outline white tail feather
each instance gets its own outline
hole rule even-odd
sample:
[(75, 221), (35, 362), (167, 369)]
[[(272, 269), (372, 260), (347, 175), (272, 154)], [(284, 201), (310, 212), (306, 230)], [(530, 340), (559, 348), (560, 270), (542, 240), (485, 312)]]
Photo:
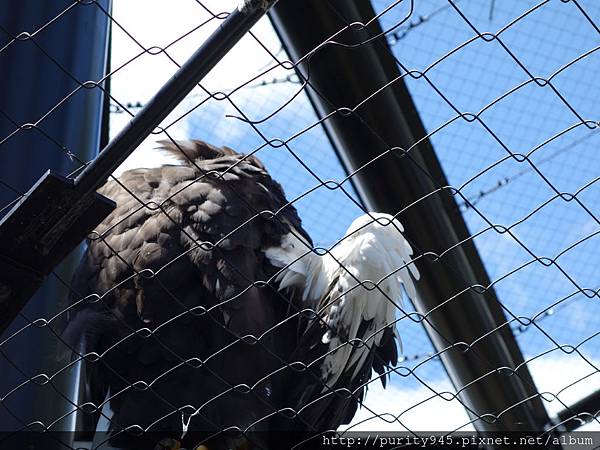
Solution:
[[(380, 345), (385, 327), (391, 326), (401, 348), (401, 340), (395, 325), (397, 306), (401, 306), (403, 285), (408, 297), (414, 300), (417, 294), (415, 284), (420, 275), (412, 259), (413, 250), (402, 234), (403, 228), (399, 221), (387, 214), (371, 213), (360, 217), (352, 223), (343, 239), (331, 249), (330, 253), (320, 256), (310, 250), (306, 243), (291, 233), (285, 236), (280, 246), (265, 249), (266, 256), (274, 266), (283, 268), (277, 279), (280, 289), (294, 287), (302, 290), (304, 300), (316, 309), (318, 305), (324, 306), (321, 316), (330, 328), (321, 338), (322, 342), (329, 345), (330, 351), (338, 347), (324, 358), (322, 366), (323, 382), (332, 387), (345, 370), (352, 370), (353, 378), (358, 375), (367, 358), (371, 347)], [(356, 348), (342, 340), (340, 336), (347, 337), (348, 342), (359, 338), (366, 344)], [(364, 321), (370, 322), (361, 336), (357, 334)]]

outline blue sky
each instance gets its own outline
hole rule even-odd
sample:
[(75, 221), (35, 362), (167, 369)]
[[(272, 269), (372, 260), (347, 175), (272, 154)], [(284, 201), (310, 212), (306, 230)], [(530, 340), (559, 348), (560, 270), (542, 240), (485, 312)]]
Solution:
[[(542, 312), (539, 324), (558, 344), (575, 346), (598, 331), (599, 299), (576, 293), (549, 310), (552, 305), (581, 288), (598, 289), (599, 236), (589, 236), (600, 229), (594, 216), (600, 208), (599, 183), (592, 183), (577, 196), (588, 211), (574, 201), (563, 201), (554, 191), (574, 193), (599, 175), (600, 163), (594, 152), (599, 140), (595, 131), (581, 124), (529, 155), (540, 173), (510, 155), (527, 154), (554, 135), (581, 122), (581, 118), (597, 121), (599, 52), (593, 52), (554, 77), (551, 82), (564, 98), (564, 102), (548, 86), (542, 87), (530, 82), (500, 101), (479, 116), (501, 144), (479, 123), (457, 119), (430, 136), (450, 183), (475, 202), (478, 212), (468, 208), (463, 213), (472, 234), (490, 226), (478, 214), (485, 216), (491, 223), (507, 227), (528, 217), (510, 230), (536, 256), (553, 258), (580, 239), (589, 237), (556, 259), (564, 273), (535, 261), (495, 284), (499, 299), (517, 316), (531, 317)], [(361, 211), (348, 196), (356, 196), (349, 184), (344, 185), (347, 193), (322, 186), (305, 195), (326, 180), (339, 180), (346, 176), (320, 126), (312, 127), (317, 119), (303, 93), (293, 98), (300, 85), (288, 81), (271, 83), (294, 75), (278, 66), (224, 99), (210, 99), (198, 88), (169, 119), (193, 109), (191, 113), (168, 128), (175, 137), (194, 137), (249, 153), (258, 150), (269, 139), (289, 140), (289, 149), (264, 146), (257, 152), (275, 178), (282, 182), (289, 199), (300, 197), (295, 203), (308, 230), (319, 245), (332, 245)], [(534, 76), (547, 78), (556, 70), (600, 44), (600, 35), (571, 2), (556, 1), (550, 1), (500, 34), (503, 42)], [(459, 405), (436, 398), (425, 401), (432, 391), (452, 390), (439, 360), (423, 358), (433, 350), (421, 326), (405, 319), (398, 323), (408, 359), (403, 367), (417, 367), (416, 376), (394, 377), (392, 384), (396, 396), (385, 395), (375, 386), (367, 398), (375, 408), (399, 414), (417, 405), (402, 416), (404, 427), (430, 430), (433, 422), (442, 430), (468, 422)], [(497, 41), (486, 42), (478, 38), (427, 71), (428, 78), (460, 112), (476, 113), (494, 100), (530, 78)], [(476, 34), (446, 0), (431, 0), (391, 2), (375, 0), (374, 5), (379, 12), (395, 2), (395, 6), (380, 18), (384, 29), (396, 25), (415, 6), (411, 17), (390, 37), (393, 53), (405, 68), (422, 71)], [(527, 329), (517, 337), (527, 360), (548, 351), (531, 365), (539, 389), (554, 392), (596, 370), (594, 363), (600, 361), (598, 337), (579, 347), (585, 357), (560, 351), (554, 342), (537, 329)], [(140, 17), (140, 2), (115, 3), (115, 16), (144, 46), (165, 45), (209, 17), (196, 2), (180, 0), (177, 8), (167, 8), (152, 0), (142, 21)], [(113, 93), (120, 102), (144, 102), (177, 67), (163, 55), (142, 55), (113, 77)], [(210, 92), (228, 92), (273, 66), (273, 58), (249, 36), (226, 58), (203, 84)], [(488, 230), (474, 239), (492, 280), (497, 280), (533, 258), (509, 234)], [(479, 31), (496, 32), (537, 3), (527, 0), (497, 0), (491, 16), (489, 0), (462, 0), (454, 3)], [(423, 78), (406, 80), (427, 130), (432, 132), (458, 115)], [(219, 21), (213, 20), (169, 49), (170, 54), (180, 63)], [(141, 51), (129, 38), (116, 29), (113, 47), (114, 67)], [(286, 59), (268, 21), (262, 20), (253, 31), (273, 54)], [(127, 162), (127, 167), (155, 165), (161, 161), (151, 149), (154, 136)], [(575, 399), (599, 383), (597, 375), (560, 394), (562, 399)], [(591, 0), (578, 2), (593, 20), (600, 18), (600, 5)], [(117, 113), (112, 116), (111, 133), (115, 133), (127, 121), (127, 114)], [(562, 377), (546, 375), (568, 362), (572, 373)], [(218, 13), (236, 2), (202, 2)], [(256, 129), (231, 115), (239, 115), (236, 107), (257, 123)], [(478, 199), (479, 193), (490, 191), (508, 177), (506, 185)], [(409, 29), (408, 24), (433, 13), (432, 17)], [(298, 163), (297, 156), (314, 172), (314, 176)], [(548, 409), (558, 410), (555, 401)], [(362, 419), (370, 414), (363, 409)], [(175, 22), (177, 27), (163, 25)]]
[[(532, 264), (498, 283), (497, 290), (501, 301), (516, 314), (530, 317), (579, 288), (598, 290), (597, 270), (600, 238), (592, 235), (600, 229), (597, 217), (600, 208), (599, 183), (592, 182), (600, 172), (600, 161), (595, 152), (598, 142), (597, 125), (586, 126), (581, 119), (598, 122), (597, 107), (600, 90), (596, 81), (600, 64), (600, 52), (593, 51), (600, 43), (600, 35), (573, 2), (549, 1), (499, 34), (502, 42), (532, 75), (547, 79), (560, 68), (588, 53), (551, 79), (562, 99), (548, 86), (541, 87), (531, 81), (487, 109), (480, 117), (490, 131), (479, 123), (459, 119), (432, 135), (431, 139), (451, 184), (458, 188), (476, 176), (461, 191), (468, 198), (477, 200), (476, 207), (491, 223), (507, 227), (522, 221), (512, 229), (516, 238), (538, 257), (553, 258), (583, 238), (587, 239), (559, 257), (556, 261), (572, 280), (555, 267)], [(445, 59), (427, 72), (429, 79), (461, 113), (477, 113), (497, 98), (532, 78), (497, 41), (486, 42), (479, 38)], [(475, 33), (446, 0), (419, 2), (413, 17), (444, 8), (422, 25), (414, 29), (392, 47), (395, 55), (408, 68), (422, 71), (451, 50), (474, 37)], [(574, 345), (598, 331), (597, 321), (593, 320), (600, 304), (597, 297), (591, 300), (581, 294), (564, 302), (551, 317), (539, 323), (561, 343)], [(489, 230), (475, 239), (493, 281), (533, 258), (512, 237)], [(490, 21), (491, 1), (455, 1), (456, 6), (480, 32), (496, 32), (540, 2), (528, 1), (494, 2), (493, 15)], [(458, 114), (422, 79), (409, 79), (409, 87), (428, 131), (435, 130)], [(521, 343), (526, 356), (530, 357), (554, 345), (533, 330)], [(473, 234), (490, 226), (471, 208), (463, 214)], [(405, 2), (381, 18), (384, 28), (401, 18), (410, 2)], [(592, 20), (600, 18), (600, 4), (585, 0), (579, 3)], [(583, 188), (578, 197), (581, 202), (563, 200), (556, 193), (574, 193)], [(478, 200), (478, 195), (495, 187), (507, 178), (512, 180), (504, 186)], [(525, 161), (518, 162), (514, 154), (529, 155), (539, 174)], [(586, 346), (586, 354), (593, 358), (598, 356), (597, 344)], [(570, 131), (538, 148), (542, 143), (571, 127)], [(381, 8), (385, 2), (374, 2)]]
[[(549, 352), (533, 362), (531, 367), (539, 390), (549, 389), (557, 381), (540, 375), (534, 366), (562, 358), (597, 375), (578, 384), (582, 390), (596, 390), (600, 338), (596, 317), (600, 309), (599, 297), (588, 298), (578, 290), (597, 291), (600, 244), (598, 214), (600, 210), (600, 184), (594, 181), (600, 173), (600, 162), (596, 150), (599, 141), (597, 127), (581, 121), (598, 121), (597, 107), (600, 91), (597, 81), (600, 65), (600, 34), (595, 26), (600, 18), (600, 5), (591, 1), (579, 1), (589, 20), (574, 2), (505, 1), (469, 0), (454, 2), (455, 6), (480, 33), (497, 33), (510, 23), (516, 21), (498, 35), (501, 41), (476, 39), (448, 57), (444, 56), (478, 35), (447, 0), (417, 1), (411, 17), (397, 32), (400, 39), (391, 38), (393, 53), (405, 68), (422, 72), (431, 66), (426, 76), (459, 112), (476, 114), (496, 99), (522, 85), (479, 115), (484, 124), (459, 119), (431, 135), (431, 139), (451, 185), (462, 188), (462, 193), (474, 202), (478, 212), (468, 208), (463, 214), (472, 234), (485, 230), (475, 241), (492, 280), (498, 280), (527, 262), (535, 261), (495, 284), (500, 301), (515, 315), (531, 318), (540, 313), (538, 324), (553, 340), (531, 326), (517, 336), (526, 359), (532, 359), (544, 352)], [(422, 78), (406, 80), (427, 130), (432, 132), (457, 116), (457, 112)], [(380, 18), (385, 30), (407, 16), (412, 3), (404, 1)], [(511, 226), (514, 237), (491, 230), (481, 215), (494, 225)], [(523, 245), (539, 258), (555, 258), (559, 266), (546, 267), (525, 250)], [(538, 86), (529, 75), (550, 80), (559, 97), (549, 85)], [(409, 23), (417, 24), (419, 16), (431, 17), (402, 36)], [(576, 194), (580, 202), (563, 200), (557, 193)], [(539, 173), (527, 162), (512, 155), (528, 155)], [(375, 1), (376, 9), (381, 11), (392, 2)], [(566, 353), (583, 342), (579, 348), (581, 355)], [(570, 128), (568, 132), (546, 144), (549, 139)], [(495, 190), (490, 194), (480, 197), (480, 193)]]

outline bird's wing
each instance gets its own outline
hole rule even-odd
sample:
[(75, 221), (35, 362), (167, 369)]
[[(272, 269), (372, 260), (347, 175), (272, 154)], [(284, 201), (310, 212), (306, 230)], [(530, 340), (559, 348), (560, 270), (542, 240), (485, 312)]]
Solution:
[[(179, 148), (183, 148), (182, 165), (127, 171), (118, 180), (107, 183), (100, 192), (116, 201), (118, 206), (93, 234), (72, 283), (70, 320), (64, 335), (67, 342), (85, 352), (95, 352), (102, 355), (99, 361), (86, 363), (88, 401), (100, 404), (109, 390), (116, 423), (121, 426), (136, 424), (147, 426), (165, 416), (159, 427), (181, 427), (181, 414), (172, 414), (174, 409), (189, 404), (197, 406), (207, 403), (202, 412), (211, 419), (203, 422), (197, 416), (198, 427), (246, 425), (266, 413), (265, 404), (247, 402), (239, 407), (241, 393), (223, 393), (236, 384), (252, 385), (280, 363), (271, 353), (283, 353), (284, 339), (275, 339), (278, 329), (272, 329), (289, 309), (273, 289), (254, 285), (255, 281), (267, 279), (276, 271), (263, 256), (262, 248), (277, 245), (292, 226), (309, 240), (293, 207), (288, 205), (282, 190), (255, 158), (242, 157), (229, 149), (219, 149), (198, 141), (165, 145), (167, 151), (179, 155)], [(251, 335), (257, 337), (270, 330), (259, 343), (239, 341), (241, 336)], [(274, 395), (268, 379), (260, 385), (262, 397)], [(131, 384), (142, 380), (153, 388), (134, 389)], [(264, 211), (278, 212), (277, 217), (259, 213)]]
[[(282, 287), (293, 286), (304, 290), (304, 308), (313, 308), (316, 314), (301, 329), (297, 347), (290, 361), (291, 366), (306, 365), (303, 382), (289, 392), (289, 407), (300, 413), (297, 423), (303, 428), (308, 424), (316, 430), (333, 429), (351, 420), (365, 393), (365, 386), (370, 379), (372, 369), (378, 373), (384, 386), (386, 382), (385, 372), (397, 363), (399, 337), (395, 326), (397, 309), (401, 301), (401, 285), (405, 286), (407, 293), (414, 293), (414, 284), (406, 266), (410, 261), (412, 251), (401, 236), (394, 236), (389, 249), (373, 233), (367, 233), (358, 239), (351, 239), (332, 249), (331, 253), (322, 257), (305, 251), (301, 254), (284, 245), (276, 251), (266, 251), (275, 265), (287, 268), (279, 276)], [(323, 279), (329, 280), (323, 288)]]
[[(300, 412), (300, 422), (307, 424), (317, 430), (336, 429), (339, 425), (350, 422), (363, 399), (365, 391), (364, 387), (371, 377), (371, 371), (375, 370), (380, 374), (397, 363), (398, 354), (394, 326), (394, 318), (381, 319), (382, 313), (370, 315), (369, 310), (369, 303), (372, 292), (367, 290), (354, 280), (353, 276), (342, 269), (337, 273), (328, 289), (327, 293), (319, 302), (315, 309), (319, 317), (309, 321), (301, 336), (292, 360), (301, 362), (307, 366), (303, 388), (296, 393), (294, 409)], [(384, 386), (386, 379), (384, 375), (381, 379)]]

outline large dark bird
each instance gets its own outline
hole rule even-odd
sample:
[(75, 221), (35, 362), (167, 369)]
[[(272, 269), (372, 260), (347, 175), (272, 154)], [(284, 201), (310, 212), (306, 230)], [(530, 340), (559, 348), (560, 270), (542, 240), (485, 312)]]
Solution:
[[(271, 430), (313, 432), (334, 429), (352, 419), (373, 369), (380, 374), (397, 362), (395, 314), (403, 283), (409, 296), (414, 296), (413, 278), (418, 278), (400, 222), (385, 214), (369, 214), (355, 220), (344, 238), (323, 257), (311, 251), (312, 243), (294, 207), (287, 201), (280, 185), (272, 179), (258, 159), (198, 141), (161, 142), (182, 164), (126, 171), (117, 181), (110, 181), (98, 191), (117, 202), (117, 208), (92, 234), (87, 250), (73, 278), (69, 322), (63, 336), (78, 354), (84, 355), (81, 401), (94, 419), (93, 427), (107, 401), (111, 411), (109, 435), (113, 447), (150, 449), (170, 442), (172, 448), (202, 444), (211, 450), (223, 448), (282, 448), (273, 443)], [(224, 430), (250, 432), (239, 437), (219, 433)]]

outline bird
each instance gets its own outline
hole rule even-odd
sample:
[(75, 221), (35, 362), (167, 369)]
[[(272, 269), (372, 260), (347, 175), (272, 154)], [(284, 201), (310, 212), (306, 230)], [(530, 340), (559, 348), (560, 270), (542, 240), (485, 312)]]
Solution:
[(73, 359), (81, 360), (81, 383), (78, 402), (93, 432), (100, 417), (110, 410), (108, 438), (114, 448), (198, 448), (214, 450), (229, 448), (280, 448), (269, 433), (301, 432), (312, 433), (334, 429), (351, 420), (363, 398), (374, 369), (385, 386), (386, 374), (397, 363), (400, 338), (395, 323), (403, 295), (416, 299), (415, 281), (419, 279), (410, 244), (404, 239), (402, 224), (392, 215), (370, 212), (356, 219), (333, 248), (318, 252), (292, 203), (256, 156), (240, 154), (228, 147), (217, 147), (199, 140), (159, 141), (160, 150), (175, 158), (178, 163), (129, 170), (105, 184), (98, 192), (116, 201), (116, 208), (88, 237), (87, 248), (72, 278), (67, 315), (62, 337)]

